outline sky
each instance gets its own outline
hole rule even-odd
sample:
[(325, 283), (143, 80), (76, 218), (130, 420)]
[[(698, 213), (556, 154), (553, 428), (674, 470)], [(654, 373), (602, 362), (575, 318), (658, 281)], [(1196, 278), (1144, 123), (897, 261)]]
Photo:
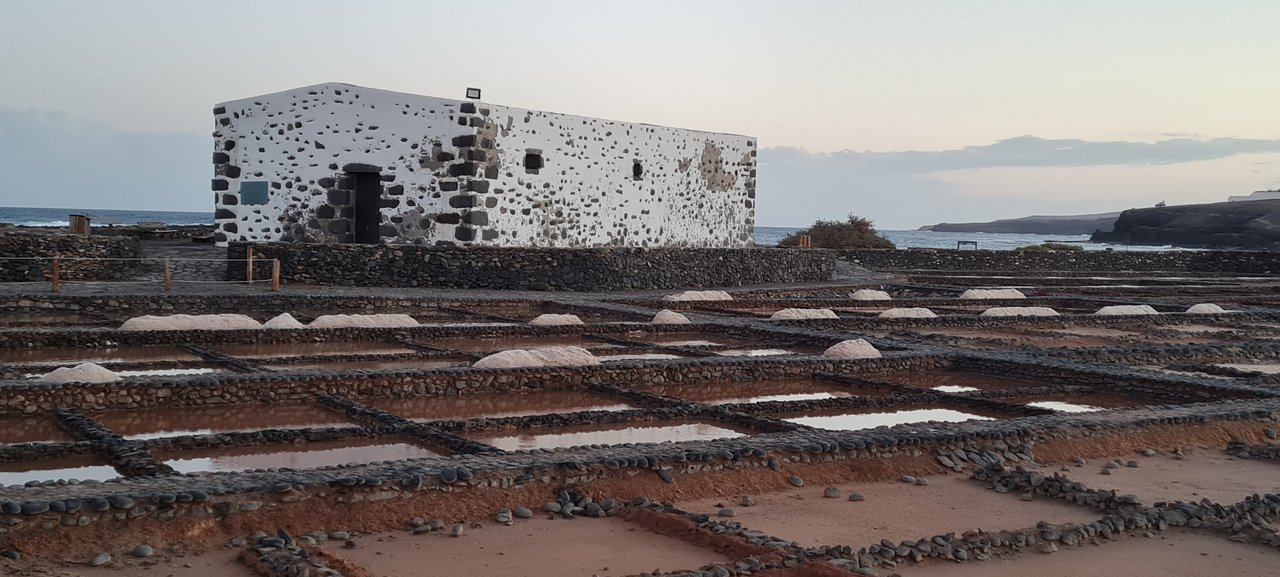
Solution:
[(0, 205), (211, 211), (212, 106), (218, 102), (330, 81), (459, 99), (467, 86), (482, 87), (487, 102), (606, 118), (750, 135), (760, 139), (757, 225), (792, 227), (850, 212), (873, 218), (883, 229), (1043, 214), (1096, 213), (1140, 206), (1220, 201), (1229, 195), (1280, 187), (1280, 47), (1280, 3), (1273, 0), (945, 1), (566, 0), (462, 2), (370, 0), (361, 1), (15, 0), (0, 3), (0, 79)]

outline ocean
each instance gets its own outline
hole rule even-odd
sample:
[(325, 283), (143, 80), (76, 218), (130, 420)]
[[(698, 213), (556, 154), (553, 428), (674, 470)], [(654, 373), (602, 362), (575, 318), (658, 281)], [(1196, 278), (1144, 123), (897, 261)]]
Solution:
[[(960, 233), (906, 230), (880, 230), (882, 234), (901, 248), (956, 248), (958, 241), (976, 241), (980, 249), (1009, 250), (1022, 246), (1042, 243), (1048, 240), (1078, 244), (1087, 250), (1146, 251), (1169, 250), (1186, 250), (1167, 247), (1131, 246), (1089, 242), (1089, 235), (1036, 235), (993, 233)], [(0, 222), (23, 226), (69, 226), (69, 214), (91, 214), (94, 226), (110, 224), (129, 225), (142, 221), (164, 222), (171, 225), (212, 224), (213, 212), (155, 211), (129, 210), (0, 207)], [(800, 229), (795, 227), (759, 227), (755, 228), (755, 241), (758, 245), (773, 246), (789, 234)]]

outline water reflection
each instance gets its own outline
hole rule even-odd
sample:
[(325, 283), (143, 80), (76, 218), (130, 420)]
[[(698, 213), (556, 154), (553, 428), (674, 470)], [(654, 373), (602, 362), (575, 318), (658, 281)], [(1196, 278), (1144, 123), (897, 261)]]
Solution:
[(1082, 413), (1103, 410), (1104, 407), (1066, 402), (1058, 401), (1036, 401), (1025, 404), (1029, 406), (1043, 408), (1066, 413)]
[(643, 353), (641, 354), (624, 354), (602, 355), (596, 355), (598, 360), (602, 362), (636, 360), (669, 360), (683, 358), (679, 355), (660, 353)]
[(296, 363), (266, 365), (265, 368), (282, 371), (334, 371), (357, 370), (413, 370), (464, 367), (469, 366), (469, 361), (460, 358), (454, 359), (425, 359), (407, 358), (403, 359), (348, 361), (339, 361), (315, 363)]
[(716, 352), (720, 356), (743, 357), (777, 356), (786, 355), (792, 355), (797, 353), (784, 349), (734, 349)]
[(820, 386), (807, 379), (798, 380), (780, 380), (739, 383), (700, 383), (661, 385), (653, 387), (651, 391), (657, 394), (676, 397), (696, 402), (717, 404), (760, 402), (772, 400), (789, 401), (856, 396), (852, 392)]
[(132, 362), (174, 360), (200, 361), (200, 358), (175, 347), (156, 346), (152, 347), (88, 348), (81, 349), (63, 348), (12, 349), (0, 351), (0, 362), (18, 364), (77, 364), (85, 362), (103, 363), (108, 362)]
[(402, 354), (416, 352), (411, 349), (393, 346), (378, 342), (315, 342), (309, 343), (222, 344), (212, 348), (231, 356), (249, 358), (315, 356), (333, 356), (363, 354)]
[(378, 461), (397, 460), (440, 456), (439, 454), (419, 446), (403, 442), (362, 443), (358, 441), (335, 441), (271, 447), (245, 447), (220, 450), (214, 454), (205, 453), (200, 456), (184, 456), (190, 453), (157, 453), (156, 457), (180, 472), (185, 473), (220, 471), (238, 471), (261, 468), (282, 468), (305, 469), (350, 464), (362, 464)]
[(268, 429), (287, 429), (348, 426), (354, 425), (339, 413), (309, 404), (294, 405), (264, 405), (191, 407), (167, 409), (148, 409), (102, 412), (93, 416), (111, 430), (132, 440), (142, 440), (176, 436), (249, 431)]
[[(867, 376), (871, 379), (899, 383), (917, 387), (934, 389), (946, 392), (961, 392), (977, 390), (1005, 390), (1040, 386), (1044, 384), (1033, 381), (962, 371), (940, 370), (942, 371), (915, 371), (891, 373)], [(945, 386), (950, 387), (962, 387), (964, 390), (953, 390), (941, 389)]]
[(585, 391), (559, 391), (550, 390), (519, 393), (489, 394), (461, 396), (421, 397), (407, 399), (383, 399), (366, 401), (373, 406), (414, 421), (461, 420), (480, 418), (498, 418), (587, 411), (618, 411), (636, 408), (631, 405)]
[(947, 393), (958, 393), (979, 391), (980, 389), (970, 386), (948, 385), (941, 385), (930, 388), (934, 390)]
[(920, 409), (890, 412), (820, 416), (809, 416), (789, 418), (784, 420), (794, 423), (823, 429), (848, 431), (868, 429), (880, 426), (889, 426), (930, 421), (957, 422), (972, 420), (993, 420), (992, 418), (950, 409), (937, 408), (939, 409)]
[(74, 440), (59, 427), (56, 420), (52, 417), (17, 417), (0, 419), (0, 444), (12, 444), (36, 442), (69, 442)]
[(118, 472), (99, 457), (90, 455), (77, 455), (68, 457), (20, 462), (0, 462), (0, 485), (22, 484), (31, 481), (40, 481), (70, 479), (89, 480), (105, 480), (121, 476)]
[(628, 443), (651, 443), (687, 441), (700, 441), (739, 437), (745, 434), (725, 428), (703, 423), (684, 423), (661, 425), (619, 425), (546, 429), (494, 436), (471, 436), (477, 441), (506, 450), (524, 450), (594, 444), (610, 445)]

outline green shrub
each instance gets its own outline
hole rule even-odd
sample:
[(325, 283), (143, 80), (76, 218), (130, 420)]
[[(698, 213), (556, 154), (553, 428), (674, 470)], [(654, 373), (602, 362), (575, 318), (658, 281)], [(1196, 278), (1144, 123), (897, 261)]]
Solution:
[(1085, 249), (1079, 245), (1062, 243), (1046, 242), (1038, 245), (1031, 245), (1015, 248), (1014, 251), (1021, 252), (1080, 252)]
[(831, 221), (819, 220), (809, 227), (791, 234), (778, 243), (781, 247), (798, 246), (802, 235), (809, 235), (813, 248), (843, 249), (894, 249), (895, 245), (876, 231), (871, 220), (850, 214), (845, 221)]

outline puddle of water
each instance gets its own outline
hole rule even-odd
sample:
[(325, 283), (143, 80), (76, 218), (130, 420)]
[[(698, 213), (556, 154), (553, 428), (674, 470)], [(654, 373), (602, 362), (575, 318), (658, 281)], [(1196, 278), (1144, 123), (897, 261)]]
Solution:
[(177, 436), (252, 431), (266, 429), (297, 429), (301, 428), (355, 426), (339, 413), (314, 405), (288, 405), (218, 406), (100, 412), (93, 416), (109, 429), (131, 440), (142, 440)]
[(351, 355), (362, 354), (397, 354), (412, 353), (416, 351), (407, 348), (394, 346), (379, 342), (313, 342), (310, 343), (229, 344), (211, 347), (230, 356), (248, 358)]
[(835, 388), (824, 387), (809, 380), (777, 380), (740, 383), (704, 383), (659, 385), (648, 390), (654, 393), (707, 404), (755, 403), (769, 401), (791, 401), (856, 396), (851, 392)]
[[(974, 390), (1007, 390), (1043, 386), (1040, 382), (1005, 377), (995, 376), (972, 372), (949, 370), (941, 371), (911, 371), (869, 375), (868, 378), (947, 392), (970, 392)], [(943, 389), (939, 387), (954, 387), (951, 389)]]
[(183, 361), (199, 361), (199, 358), (176, 347), (151, 347), (89, 348), (71, 349), (51, 348), (6, 350), (0, 352), (0, 363), (44, 365), (61, 365), (71, 363), (93, 362), (97, 363), (112, 362), (132, 362), (176, 360)]
[(919, 409), (890, 412), (793, 417), (784, 420), (794, 423), (822, 429), (849, 431), (868, 429), (884, 425), (889, 426), (912, 423), (920, 423), (928, 421), (959, 422), (974, 420), (994, 420), (992, 418), (951, 409), (935, 408), (933, 409)]
[(431, 369), (461, 367), (469, 366), (470, 361), (461, 358), (453, 359), (444, 358), (432, 359), (423, 359), (405, 358), (407, 359), (351, 361), (339, 361), (319, 363), (297, 363), (264, 365), (264, 368), (281, 371), (334, 371), (357, 370), (380, 370)]
[(752, 344), (752, 341), (720, 335), (710, 335), (702, 333), (655, 333), (644, 331), (633, 331), (622, 335), (625, 339), (668, 346), (738, 346)]
[(384, 439), (380, 441), (362, 439), (349, 441), (337, 441), (271, 446), (239, 447), (212, 451), (167, 452), (155, 451), (154, 455), (179, 472), (187, 473), (223, 471), (239, 471), (262, 468), (278, 468), (307, 469), (348, 464), (363, 464), (372, 462), (442, 456), (437, 453), (416, 445), (396, 439)]
[(542, 337), (459, 337), (435, 339), (426, 342), (432, 345), (455, 351), (476, 352), (491, 352), (515, 349), (526, 349), (555, 346), (577, 346), (587, 348), (599, 347), (605, 344), (601, 341), (586, 339), (579, 335), (559, 335)]
[(725, 343), (719, 343), (714, 341), (702, 339), (692, 339), (690, 340), (653, 341), (646, 341), (655, 343), (659, 342), (665, 346), (684, 347), (715, 346), (722, 345)]
[(1104, 410), (1104, 407), (1066, 402), (1058, 401), (1035, 401), (1026, 403), (1027, 406), (1043, 408), (1066, 413), (1083, 413)]
[(596, 355), (598, 360), (602, 362), (636, 360), (667, 360), (684, 358), (679, 355), (663, 353), (643, 353), (641, 354), (623, 354), (601, 355)]
[(63, 479), (96, 480), (102, 481), (119, 477), (119, 473), (102, 459), (94, 455), (76, 455), (72, 456), (30, 461), (10, 462), (0, 462), (0, 485), (10, 485), (21, 484), (31, 481), (59, 480)]
[(365, 400), (370, 405), (408, 419), (421, 422), (441, 420), (463, 420), (479, 418), (499, 418), (588, 411), (618, 411), (632, 409), (637, 407), (586, 391), (555, 391), (548, 390), (522, 393), (488, 394), (461, 396), (423, 397), (404, 399), (389, 399)]
[(36, 442), (70, 442), (75, 440), (61, 429), (53, 417), (18, 417), (0, 419), (0, 444), (14, 444)]
[(506, 450), (522, 450), (564, 447), (593, 444), (612, 445), (627, 443), (651, 443), (691, 441), (703, 441), (745, 436), (744, 434), (730, 429), (704, 423), (693, 422), (676, 424), (619, 424), (599, 426), (528, 430), (513, 434), (493, 435), (471, 435), (474, 440)]
[(932, 390), (948, 393), (959, 393), (980, 391), (977, 387), (952, 385), (942, 385), (931, 387)]
[(164, 369), (142, 370), (131, 370), (115, 371), (119, 376), (124, 377), (168, 376), (178, 376), (197, 375), (227, 372), (225, 370), (213, 368), (184, 368), (182, 369)]
[(719, 356), (741, 357), (750, 357), (773, 356), (792, 355), (797, 353), (784, 349), (735, 349), (733, 350), (726, 350), (717, 352)]

